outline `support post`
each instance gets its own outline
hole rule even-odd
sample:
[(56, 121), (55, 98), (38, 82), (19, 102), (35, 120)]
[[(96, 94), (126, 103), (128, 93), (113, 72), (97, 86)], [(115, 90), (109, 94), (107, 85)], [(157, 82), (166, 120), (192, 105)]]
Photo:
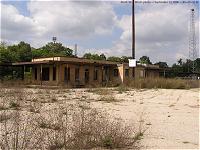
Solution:
[(24, 66), (20, 67), (22, 68), (21, 75), (22, 73), (22, 80), (24, 80), (24, 74), (25, 70)]
[(40, 84), (42, 87), (42, 63), (40, 66)]

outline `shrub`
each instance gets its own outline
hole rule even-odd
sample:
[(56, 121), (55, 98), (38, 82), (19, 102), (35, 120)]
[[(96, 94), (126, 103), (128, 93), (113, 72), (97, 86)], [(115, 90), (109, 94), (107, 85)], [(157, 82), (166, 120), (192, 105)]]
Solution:
[(20, 106), (20, 104), (16, 102), (12, 101), (10, 103), (10, 108), (18, 109)]
[(121, 94), (127, 91), (129, 91), (129, 89), (126, 85), (122, 84), (124, 85), (121, 85), (117, 87), (117, 91)]
[(117, 102), (117, 98), (116, 100), (115, 97), (111, 95), (105, 95), (107, 96), (100, 97), (98, 101), (103, 101), (108, 103), (113, 102)]

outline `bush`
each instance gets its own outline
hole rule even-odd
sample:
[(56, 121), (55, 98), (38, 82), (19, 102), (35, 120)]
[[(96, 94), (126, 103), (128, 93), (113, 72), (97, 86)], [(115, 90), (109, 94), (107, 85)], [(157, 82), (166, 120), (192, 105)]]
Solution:
[(121, 94), (124, 92), (129, 91), (129, 88), (125, 85), (124, 84), (119, 86), (118, 85), (117, 91)]

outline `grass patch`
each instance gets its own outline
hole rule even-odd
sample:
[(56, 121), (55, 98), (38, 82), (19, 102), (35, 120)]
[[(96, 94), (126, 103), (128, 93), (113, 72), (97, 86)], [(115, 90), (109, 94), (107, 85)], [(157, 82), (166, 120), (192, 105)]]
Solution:
[(54, 103), (58, 101), (56, 97), (53, 97), (51, 100), (52, 103)]
[(5, 113), (1, 113), (3, 114), (0, 114), (0, 123), (4, 121), (5, 121), (9, 120), (12, 116)]
[(60, 130), (60, 127), (58, 123), (50, 123), (52, 122), (43, 118), (39, 121), (38, 122), (38, 127), (45, 129), (59, 130)]
[(158, 78), (144, 78), (140, 79), (136, 79), (129, 82), (128, 82), (127, 86), (129, 87), (141, 89), (142, 88), (152, 89), (153, 88), (158, 89), (156, 88), (167, 89), (186, 89), (195, 88), (199, 88), (199, 81), (193, 80), (174, 79)]
[(107, 95), (111, 94), (111, 90), (110, 90), (106, 88), (91, 88), (86, 92), (89, 92), (100, 95)]
[(16, 102), (12, 101), (9, 103), (10, 107), (10, 108), (19, 109), (20, 108), (20, 104)]
[(124, 85), (119, 85), (121, 86), (118, 86), (116, 90), (117, 90), (119, 94), (121, 94), (130, 90), (129, 89), (128, 87)]
[(99, 101), (103, 101), (109, 103), (113, 102), (117, 102), (118, 101), (114, 96), (110, 95), (106, 95), (106, 96), (101, 97), (97, 100)]

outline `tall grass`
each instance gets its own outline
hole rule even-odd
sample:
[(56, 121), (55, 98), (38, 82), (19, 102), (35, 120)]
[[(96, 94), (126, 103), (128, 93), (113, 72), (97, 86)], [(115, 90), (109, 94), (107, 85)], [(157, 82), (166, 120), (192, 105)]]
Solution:
[(129, 81), (127, 84), (127, 86), (134, 88), (139, 88), (137, 89), (145, 88), (149, 89), (154, 88), (171, 89), (186, 89), (195, 88), (199, 88), (200, 84), (200, 82), (197, 80), (191, 80), (175, 79), (158, 78), (140, 78), (142, 79), (137, 79)]

